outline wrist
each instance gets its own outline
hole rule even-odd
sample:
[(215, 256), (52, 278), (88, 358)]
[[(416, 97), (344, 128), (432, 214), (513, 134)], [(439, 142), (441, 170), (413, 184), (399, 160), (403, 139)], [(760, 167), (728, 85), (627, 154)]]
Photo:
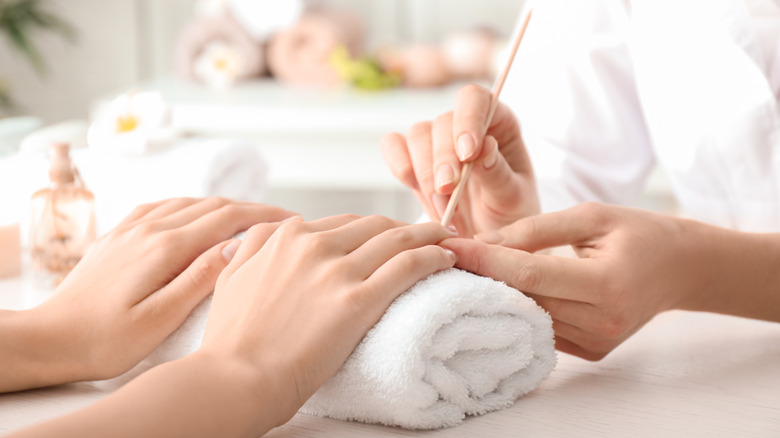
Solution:
[(62, 339), (63, 331), (50, 321), (43, 310), (36, 308), (22, 311), (0, 311), (0, 355), (2, 363), (0, 373), (0, 392), (15, 391), (67, 383), (79, 380), (84, 367), (72, 359), (74, 356)]
[(202, 348), (191, 355), (182, 360), (190, 363), (209, 373), (226, 388), (234, 388), (236, 400), (241, 400), (244, 405), (249, 408), (248, 419), (252, 433), (259, 436), (270, 430), (287, 422), (298, 410), (297, 394), (294, 388), (287, 384), (287, 380), (279, 376), (279, 371), (267, 366), (259, 366), (251, 361), (239, 357), (235, 355), (227, 355), (222, 352), (216, 352)]
[(688, 221), (685, 238), (694, 256), (687, 268), (694, 278), (699, 278), (690, 287), (685, 299), (678, 308), (687, 310), (703, 311), (770, 320), (780, 320), (780, 239), (780, 234), (768, 234), (750, 233), (727, 229), (693, 221)]

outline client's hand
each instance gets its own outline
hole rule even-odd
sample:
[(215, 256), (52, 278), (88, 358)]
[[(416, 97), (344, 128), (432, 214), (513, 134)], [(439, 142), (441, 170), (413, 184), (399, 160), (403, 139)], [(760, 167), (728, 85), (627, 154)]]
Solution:
[(284, 220), (294, 214), (279, 208), (263, 205), (234, 202), (219, 198), (202, 199), (175, 199), (138, 207), (114, 229), (94, 243), (74, 269), (64, 280), (50, 299), (34, 309), (5, 315), (5, 322), (17, 321), (34, 329), (17, 331), (16, 343), (9, 346), (0, 341), (0, 349), (13, 351), (21, 356), (5, 356), (13, 369), (24, 366), (24, 370), (5, 371), (12, 374), (0, 384), (0, 392), (74, 381), (110, 378), (127, 371), (145, 357), (181, 324), (195, 306), (213, 290), (218, 275), (234, 254), (240, 241), (226, 241), (236, 234), (260, 222)]
[(267, 413), (254, 421), (267, 422), (254, 427), (253, 433), (258, 434), (289, 419), (297, 410), (343, 363), (365, 334), (378, 320), (396, 297), (427, 275), (454, 265), (454, 253), (436, 244), (455, 233), (435, 223), (407, 225), (378, 216), (359, 218), (352, 216), (336, 216), (311, 222), (287, 221), (280, 226), (272, 224), (257, 225), (250, 230), (233, 260), (223, 272), (218, 281), (201, 349), (196, 355), (217, 357), (223, 368), (238, 363), (258, 376), (255, 387), (263, 399), (253, 411)]

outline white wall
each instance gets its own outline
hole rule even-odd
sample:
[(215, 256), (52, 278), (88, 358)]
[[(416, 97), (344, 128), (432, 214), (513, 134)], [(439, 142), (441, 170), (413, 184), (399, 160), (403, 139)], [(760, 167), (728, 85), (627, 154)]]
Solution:
[(66, 118), (85, 117), (88, 105), (95, 96), (114, 90), (128, 87), (137, 82), (139, 53), (137, 49), (135, 8), (132, 0), (50, 0), (44, 4), (77, 28), (79, 33), (76, 45), (72, 45), (55, 36), (48, 34), (37, 35), (35, 40), (49, 66), (49, 74), (42, 78), (38, 76), (26, 60), (11, 49), (4, 35), (0, 36), (0, 78), (8, 84), (13, 96), (21, 106), (21, 112), (39, 116), (50, 122), (58, 121)]
[[(89, 105), (97, 96), (131, 87), (143, 80), (169, 73), (171, 69), (171, 55), (178, 32), (186, 21), (194, 0), (48, 0), (47, 4), (79, 30), (79, 41), (74, 47), (51, 35), (40, 35), (36, 40), (52, 71), (44, 78), (39, 78), (24, 60), (9, 49), (7, 42), (0, 36), (0, 79), (10, 84), (13, 95), (22, 106), (21, 112), (41, 117), (47, 122), (86, 117)], [(412, 40), (434, 42), (443, 32), (487, 24), (509, 33), (523, 0), (356, 0), (324, 0), (330, 4), (353, 9), (365, 18), (371, 30), (370, 45), (406, 42)]]

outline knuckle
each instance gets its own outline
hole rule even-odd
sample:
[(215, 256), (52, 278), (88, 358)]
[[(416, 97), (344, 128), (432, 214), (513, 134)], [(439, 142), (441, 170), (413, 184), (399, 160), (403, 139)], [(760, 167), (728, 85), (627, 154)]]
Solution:
[(467, 84), (459, 89), (457, 92), (457, 98), (461, 98), (472, 95), (477, 94), (483, 94), (487, 91), (482, 87), (475, 84)]
[(187, 268), (188, 277), (193, 285), (200, 286), (208, 284), (213, 277), (213, 272), (216, 267), (212, 260), (205, 258), (201, 258), (194, 263), (188, 270)]
[(527, 290), (531, 291), (540, 290), (543, 282), (541, 271), (535, 267), (533, 263), (529, 261), (517, 267), (514, 271), (511, 277), (515, 287), (521, 290)]
[(429, 120), (415, 123), (410, 127), (408, 135), (409, 139), (417, 138), (430, 135), (432, 124)]

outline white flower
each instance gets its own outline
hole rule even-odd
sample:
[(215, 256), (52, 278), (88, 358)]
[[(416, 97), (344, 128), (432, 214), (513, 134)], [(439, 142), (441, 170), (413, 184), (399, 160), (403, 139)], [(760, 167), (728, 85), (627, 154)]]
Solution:
[(196, 58), (194, 66), (194, 73), (197, 78), (205, 84), (214, 88), (227, 88), (233, 85), (236, 81), (243, 69), (243, 61), (237, 50), (232, 45), (219, 41), (213, 41), (206, 46), (200, 55)]
[(130, 92), (119, 96), (96, 112), (94, 119), (87, 132), (88, 147), (130, 155), (141, 155), (150, 151), (166, 145), (173, 139), (174, 133), (170, 125), (171, 113), (169, 106), (162, 98), (158, 92)]

